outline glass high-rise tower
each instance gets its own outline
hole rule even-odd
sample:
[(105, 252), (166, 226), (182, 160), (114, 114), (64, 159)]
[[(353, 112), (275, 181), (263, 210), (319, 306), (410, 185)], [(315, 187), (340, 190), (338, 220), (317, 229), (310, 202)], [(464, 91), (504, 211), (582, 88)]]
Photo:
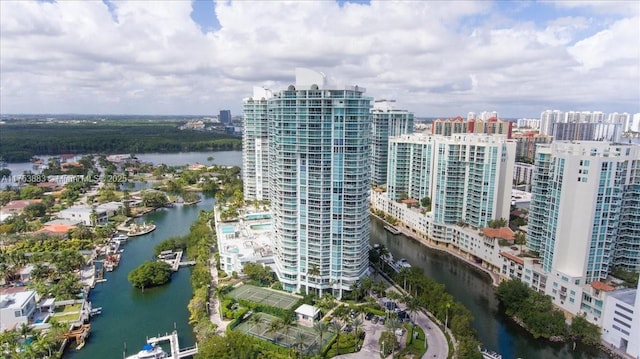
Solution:
[(339, 297), (367, 273), (370, 222), (369, 211), (371, 124), (371, 98), (364, 96), (365, 89), (356, 86), (343, 89), (327, 88), (323, 74), (305, 69), (296, 69), (296, 84), (283, 91), (275, 93), (268, 101), (269, 135), (269, 184), (275, 243), (275, 270), (286, 291), (301, 291), (330, 292)]
[(253, 92), (253, 96), (243, 99), (243, 183), (244, 197), (245, 201), (264, 200), (268, 200), (269, 172), (269, 150), (268, 145), (269, 141), (268, 120), (268, 101), (272, 95), (270, 90), (258, 87), (254, 87)]
[(407, 111), (395, 109), (393, 107), (394, 100), (376, 100), (372, 112), (372, 141), (371, 172), (373, 185), (381, 185), (387, 183), (387, 166), (388, 156), (389, 138), (406, 134), (410, 134), (414, 132), (414, 114)]

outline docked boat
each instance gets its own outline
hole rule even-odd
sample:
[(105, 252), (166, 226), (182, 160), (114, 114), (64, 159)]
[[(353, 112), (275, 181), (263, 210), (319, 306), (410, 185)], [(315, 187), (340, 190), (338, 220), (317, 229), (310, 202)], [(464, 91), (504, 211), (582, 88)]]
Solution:
[(122, 242), (126, 241), (130, 238), (125, 234), (117, 234), (113, 236), (112, 239), (115, 240)]
[(158, 345), (149, 344), (145, 344), (142, 348), (137, 354), (130, 356), (126, 357), (126, 359), (160, 359), (169, 357), (167, 353)]
[(401, 233), (401, 231), (397, 228), (395, 226), (389, 225), (384, 226), (385, 229), (394, 235), (397, 235)]
[(483, 359), (502, 359), (502, 355), (496, 352), (483, 348), (480, 347), (479, 349), (483, 356)]
[(404, 258), (400, 258), (402, 259), (398, 260), (397, 265), (401, 268), (410, 268), (411, 266), (411, 264)]

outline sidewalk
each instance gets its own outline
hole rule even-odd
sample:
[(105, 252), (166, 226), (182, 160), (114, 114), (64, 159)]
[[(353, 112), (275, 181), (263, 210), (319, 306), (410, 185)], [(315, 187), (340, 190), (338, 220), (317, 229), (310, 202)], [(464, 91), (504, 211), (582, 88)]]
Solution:
[[(211, 322), (217, 325), (216, 334), (220, 335), (224, 335), (226, 333), (226, 329), (230, 321), (226, 321), (222, 319), (221, 303), (218, 296), (210, 296), (209, 303), (209, 313)], [(213, 246), (210, 259), (210, 270), (212, 277), (212, 282), (210, 286), (210, 290), (218, 287), (218, 278), (217, 265), (214, 254)]]

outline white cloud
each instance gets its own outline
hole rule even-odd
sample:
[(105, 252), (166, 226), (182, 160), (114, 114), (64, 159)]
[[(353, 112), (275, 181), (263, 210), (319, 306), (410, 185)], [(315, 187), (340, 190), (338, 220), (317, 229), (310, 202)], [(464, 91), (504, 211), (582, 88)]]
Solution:
[(398, 105), (425, 116), (461, 115), (469, 111), (497, 110), (506, 116), (532, 116), (549, 107), (572, 109), (587, 103), (604, 111), (639, 112), (640, 20), (635, 13), (608, 12), (606, 17), (581, 14), (567, 17), (567, 3), (557, 4), (564, 12), (542, 24), (536, 19), (510, 19), (508, 13), (497, 13), (491, 2), (456, 2), (455, 6), (442, 2), (402, 1), (372, 1), (370, 7), (348, 3), (341, 7), (331, 1), (217, 2), (216, 13), (222, 29), (203, 34), (191, 18), (191, 2), (184, 1), (139, 2), (115, 1), (113, 16), (102, 2), (45, 2), (0, 1), (0, 96), (2, 113), (31, 112), (144, 113), (151, 114), (182, 113), (210, 114), (227, 107), (239, 115), (242, 98), (250, 94), (253, 85), (265, 85), (278, 91), (294, 81), (294, 67), (304, 66), (323, 71), (336, 83), (366, 86), (370, 96), (396, 98)]

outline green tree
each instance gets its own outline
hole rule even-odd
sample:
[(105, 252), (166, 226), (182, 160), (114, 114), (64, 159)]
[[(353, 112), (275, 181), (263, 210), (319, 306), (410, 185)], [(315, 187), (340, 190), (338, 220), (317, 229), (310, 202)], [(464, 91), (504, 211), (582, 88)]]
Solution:
[(20, 190), (20, 198), (23, 199), (35, 199), (39, 198), (43, 195), (44, 191), (45, 190), (34, 185), (27, 185)]
[(151, 207), (156, 208), (165, 206), (169, 201), (167, 197), (164, 193), (156, 191), (145, 191), (142, 195), (142, 204), (147, 207)]
[(335, 333), (336, 337), (336, 354), (339, 355), (340, 353), (340, 336), (341, 326), (339, 322), (334, 321), (329, 324), (329, 328)]
[(127, 277), (128, 279), (134, 287), (142, 289), (165, 284), (171, 280), (171, 271), (170, 267), (167, 263), (158, 261), (151, 262), (150, 260), (142, 264), (130, 272)]
[(320, 321), (314, 323), (313, 328), (316, 333), (318, 333), (319, 337), (319, 349), (317, 350), (321, 351), (323, 347), (323, 337), (324, 333), (328, 330), (328, 326), (326, 322)]
[(397, 348), (398, 344), (397, 338), (394, 332), (389, 331), (385, 331), (380, 335), (379, 344), (380, 351), (381, 351), (385, 357), (389, 355)]
[(507, 220), (503, 218), (498, 218), (500, 219), (493, 219), (488, 221), (488, 227), (493, 228), (501, 228), (506, 226), (507, 224)]
[(596, 345), (600, 344), (601, 340), (601, 335), (600, 328), (597, 326), (588, 322), (584, 316), (577, 316), (572, 319), (570, 327), (570, 333), (573, 339), (580, 341), (588, 345)]

